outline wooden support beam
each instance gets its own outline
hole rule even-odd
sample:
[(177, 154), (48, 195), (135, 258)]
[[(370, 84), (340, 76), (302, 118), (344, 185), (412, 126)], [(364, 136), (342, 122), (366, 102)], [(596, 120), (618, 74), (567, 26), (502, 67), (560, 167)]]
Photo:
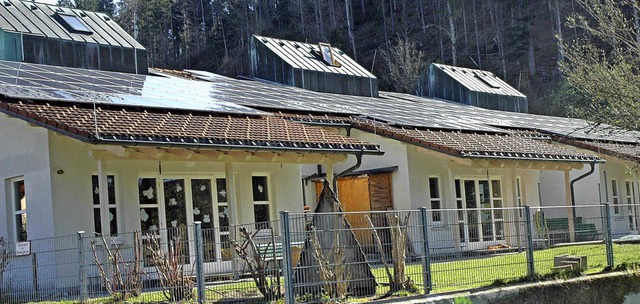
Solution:
[(319, 164), (330, 162), (336, 163), (346, 161), (347, 154), (308, 153), (294, 152), (250, 151), (233, 150), (229, 151), (209, 150), (200, 149), (202, 150), (170, 148), (136, 147), (121, 147), (117, 149), (104, 149), (100, 147), (89, 151), (90, 157), (94, 159), (111, 160), (147, 160), (170, 161), (192, 161), (215, 162), (276, 163)]
[(472, 166), (472, 160), (470, 159), (458, 157), (439, 152), (421, 147), (416, 146), (415, 149), (416, 152), (428, 155), (428, 156), (433, 157), (447, 161), (453, 163), (463, 166), (468, 167)]

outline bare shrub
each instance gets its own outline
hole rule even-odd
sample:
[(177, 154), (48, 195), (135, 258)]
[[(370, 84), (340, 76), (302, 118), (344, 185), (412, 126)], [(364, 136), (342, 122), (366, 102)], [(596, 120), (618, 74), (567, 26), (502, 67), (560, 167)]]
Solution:
[(174, 241), (168, 241), (167, 250), (164, 250), (159, 237), (155, 234), (151, 233), (146, 236), (150, 243), (145, 248), (150, 254), (151, 263), (156, 268), (159, 280), (163, 288), (163, 294), (168, 301), (180, 301), (194, 299), (193, 287), (196, 285), (191, 276), (185, 274), (184, 265), (186, 259), (182, 254), (184, 251), (182, 245), (183, 241), (182, 233), (178, 232), (174, 234)]
[(140, 235), (138, 231), (134, 232), (133, 247), (133, 260), (127, 261), (123, 255), (123, 246), (117, 243), (113, 237), (110, 244), (103, 235), (100, 240), (108, 259), (108, 264), (104, 266), (99, 257), (97, 245), (95, 240), (91, 242), (91, 246), (93, 253), (94, 261), (98, 269), (105, 288), (114, 301), (122, 301), (132, 297), (140, 296), (142, 288), (142, 277), (144, 274), (142, 267), (141, 248)]
[(401, 290), (411, 290), (415, 287), (410, 277), (405, 274), (406, 256), (406, 233), (409, 214), (407, 214), (403, 221), (400, 220), (397, 214), (388, 214), (386, 215), (391, 231), (392, 251), (393, 275), (390, 270), (390, 269), (381, 240), (369, 216), (366, 217), (374, 231), (374, 237), (378, 250), (381, 254), (386, 273), (389, 280), (390, 288), (390, 292), (395, 292)]
[(271, 301), (275, 301), (281, 298), (282, 294), (279, 269), (275, 271), (275, 276), (268, 275), (269, 267), (273, 267), (270, 262), (277, 262), (275, 250), (275, 238), (271, 230), (271, 243), (267, 245), (267, 248), (273, 248), (273, 250), (259, 250), (254, 240), (259, 230), (250, 232), (244, 227), (240, 227), (238, 231), (242, 240), (240, 243), (234, 239), (230, 241), (233, 246), (236, 253), (245, 263), (257, 288), (266, 300)]

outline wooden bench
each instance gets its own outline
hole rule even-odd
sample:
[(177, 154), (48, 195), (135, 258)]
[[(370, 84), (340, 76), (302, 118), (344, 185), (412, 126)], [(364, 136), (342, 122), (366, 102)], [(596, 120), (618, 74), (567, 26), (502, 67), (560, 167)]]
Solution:
[[(570, 240), (569, 231), (569, 218), (545, 218), (545, 224), (548, 231), (549, 237), (553, 243), (563, 242), (567, 242)], [(598, 231), (595, 224), (591, 223), (584, 223), (582, 217), (576, 217), (575, 222), (575, 227), (576, 241), (582, 241), (595, 240), (597, 236), (603, 234)]]
[[(260, 257), (265, 261), (274, 261), (279, 262), (283, 259), (284, 253), (283, 247), (281, 242), (272, 243), (271, 241), (267, 243), (260, 243), (256, 244), (256, 248)], [(299, 256), (305, 242), (291, 242), (292, 253), (292, 261), (294, 265), (298, 262)]]

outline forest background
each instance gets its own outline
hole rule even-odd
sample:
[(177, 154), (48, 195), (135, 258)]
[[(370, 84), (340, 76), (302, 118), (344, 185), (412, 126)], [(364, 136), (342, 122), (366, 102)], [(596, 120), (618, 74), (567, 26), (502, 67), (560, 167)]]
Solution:
[(578, 98), (568, 85), (560, 70), (563, 61), (562, 44), (582, 35), (579, 28), (567, 26), (567, 17), (581, 13), (582, 7), (573, 0), (114, 0), (58, 0), (59, 5), (104, 12), (112, 16), (130, 33), (147, 47), (151, 66), (156, 68), (206, 70), (233, 77), (249, 74), (249, 45), (252, 34), (313, 43), (328, 42), (344, 51), (380, 78), (381, 90), (411, 91), (398, 77), (413, 78), (407, 71), (425, 70), (430, 62), (436, 62), (491, 71), (529, 97), (530, 113), (560, 116), (572, 115), (568, 100)]

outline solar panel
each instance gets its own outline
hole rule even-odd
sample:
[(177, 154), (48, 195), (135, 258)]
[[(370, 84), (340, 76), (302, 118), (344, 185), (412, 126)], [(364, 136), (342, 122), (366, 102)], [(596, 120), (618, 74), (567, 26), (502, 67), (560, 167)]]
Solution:
[(591, 124), (584, 120), (491, 110), (407, 94), (388, 92), (381, 92), (379, 98), (313, 92), (308, 90), (260, 81), (239, 80), (202, 71), (187, 71), (197, 78), (204, 81), (193, 81), (160, 72), (155, 72), (168, 77), (140, 75), (0, 61), (0, 94), (15, 98), (87, 102), (160, 108), (222, 112), (227, 113), (266, 115), (266, 113), (248, 107), (278, 111), (362, 116), (394, 125), (410, 128), (414, 127), (481, 132), (507, 132), (505, 128), (534, 129), (584, 139), (618, 140), (635, 143), (640, 137), (640, 132), (623, 132), (613, 133), (590, 129)]
[(429, 103), (406, 100), (393, 96), (387, 96), (380, 98), (324, 93), (320, 93), (293, 87), (261, 81), (238, 80), (207, 72), (188, 70), (191, 74), (197, 78), (211, 82), (211, 86), (215, 88), (215, 95), (221, 99), (228, 98), (233, 98), (233, 102), (246, 106), (267, 109), (286, 111), (296, 111), (363, 116), (395, 125), (410, 127), (421, 127), (456, 130), (469, 130), (483, 132), (505, 132), (504, 130), (485, 124), (474, 118), (470, 117), (461, 122), (450, 114), (433, 107), (429, 107)]
[(98, 103), (173, 109), (208, 111), (239, 114), (266, 115), (267, 113), (216, 98), (214, 89), (209, 83), (178, 78), (158, 77), (143, 75), (60, 67), (35, 64), (0, 61), (0, 94), (13, 98)]

